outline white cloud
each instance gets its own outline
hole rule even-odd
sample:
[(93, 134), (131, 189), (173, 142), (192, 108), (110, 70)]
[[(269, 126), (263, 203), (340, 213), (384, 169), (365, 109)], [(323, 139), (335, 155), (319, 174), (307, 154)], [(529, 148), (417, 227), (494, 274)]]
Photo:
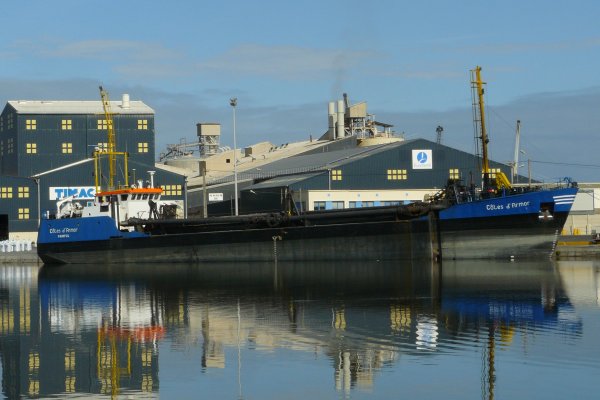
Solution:
[(336, 49), (319, 49), (291, 46), (265, 46), (253, 44), (247, 44), (233, 48), (218, 56), (197, 64), (200, 70), (216, 71), (247, 75), (260, 75), (292, 80), (299, 79), (315, 78), (328, 73), (338, 74), (342, 71), (355, 67), (367, 62), (374, 60), (377, 54), (370, 51), (356, 51)]
[(120, 59), (142, 61), (148, 61), (178, 58), (181, 57), (179, 53), (158, 44), (148, 43), (139, 41), (119, 40), (88, 40), (62, 44), (52, 47), (46, 47), (40, 50), (40, 55), (52, 57), (73, 58), (86, 58), (100, 60), (113, 59)]
[(589, 37), (571, 41), (543, 42), (501, 43), (489, 43), (473, 46), (468, 46), (453, 48), (447, 48), (447, 50), (466, 52), (500, 54), (531, 52), (553, 52), (572, 51), (583, 50), (593, 48), (600, 46), (600, 38), (596, 37)]

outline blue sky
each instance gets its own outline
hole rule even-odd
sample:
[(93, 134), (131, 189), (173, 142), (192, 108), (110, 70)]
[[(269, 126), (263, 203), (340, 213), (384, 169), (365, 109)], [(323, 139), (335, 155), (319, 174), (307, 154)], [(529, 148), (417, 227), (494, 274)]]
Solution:
[(600, 163), (598, 159), (600, 119), (600, 31), (598, 27), (599, 1), (550, 2), (546, 1), (371, 1), (251, 1), (205, 2), (188, 0), (164, 1), (35, 0), (3, 4), (0, 52), (0, 101), (23, 99), (99, 99), (98, 84), (104, 85), (115, 100), (125, 93), (152, 106), (156, 112), (157, 152), (164, 151), (166, 144), (195, 140), (195, 123), (205, 121), (222, 123), (222, 143), (232, 145), (230, 97), (238, 97), (237, 135), (240, 146), (266, 140), (277, 144), (319, 136), (327, 129), (326, 104), (347, 92), (351, 102), (368, 101), (369, 111), (410, 138), (423, 137), (435, 141), (435, 127), (444, 126), (444, 144), (473, 152), (469, 70), (481, 64), (486, 88), (492, 158), (505, 163), (512, 159), (516, 119), (522, 120), (522, 148), (532, 163), (534, 176), (551, 182), (567, 175), (581, 181), (600, 181)]

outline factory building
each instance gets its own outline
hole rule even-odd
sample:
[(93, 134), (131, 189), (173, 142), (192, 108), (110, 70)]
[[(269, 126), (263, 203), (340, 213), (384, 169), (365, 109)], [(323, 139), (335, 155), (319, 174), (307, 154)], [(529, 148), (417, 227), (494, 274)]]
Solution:
[[(477, 156), (424, 139), (416, 139), (364, 147), (352, 146), (345, 149), (297, 155), (254, 168), (244, 170), (238, 183), (240, 190), (239, 209), (243, 213), (280, 211), (291, 197), (299, 211), (354, 208), (400, 204), (420, 201), (440, 191), (450, 179), (460, 179), (465, 183), (480, 187), (482, 178)], [(231, 180), (194, 190), (189, 193), (192, 205), (206, 197), (209, 201), (207, 209), (209, 215), (225, 215), (230, 213), (233, 194)], [(492, 177), (498, 170), (510, 177), (510, 167), (502, 163), (490, 162)], [(347, 141), (358, 140), (351, 136)]]
[[(15, 176), (31, 176), (41, 172), (51, 170), (90, 157), (95, 148), (102, 150), (107, 148), (107, 123), (101, 101), (29, 101), (8, 101), (0, 117), (0, 174)], [(155, 151), (154, 110), (140, 101), (130, 101), (128, 95), (124, 95), (121, 101), (111, 101), (114, 127), (116, 133), (116, 149), (129, 152), (132, 159), (144, 164), (153, 165)]]
[[(108, 146), (108, 124), (101, 101), (58, 101), (19, 100), (7, 102), (0, 116), (0, 234), (6, 231), (11, 238), (35, 240), (39, 218), (46, 212), (55, 210), (57, 199), (75, 194), (80, 202), (92, 201), (95, 190), (94, 166), (91, 157), (95, 150), (106, 150)], [(116, 149), (129, 154), (128, 179), (130, 183), (148, 180), (148, 171), (155, 171), (154, 178), (155, 185), (164, 187), (163, 199), (175, 201), (185, 214), (185, 176), (154, 166), (155, 149), (154, 110), (141, 101), (132, 101), (125, 93), (120, 101), (109, 101), (116, 137)], [(125, 171), (121, 168), (116, 182), (123, 185)]]
[[(191, 158), (189, 146), (169, 153), (178, 155), (164, 162), (169, 165), (191, 168), (195, 177), (189, 181), (188, 203), (190, 215), (233, 215), (235, 198), (233, 165), (237, 165), (238, 206), (240, 213), (278, 212), (292, 204), (300, 211), (304, 211), (367, 207), (400, 204), (421, 201), (444, 188), (449, 179), (460, 180), (466, 185), (481, 187), (481, 157), (443, 145), (439, 137), (442, 127), (437, 127), (438, 141), (434, 142), (424, 139), (407, 140), (393, 131), (393, 126), (376, 120), (374, 115), (368, 112), (366, 101), (351, 105), (345, 93), (342, 100), (327, 103), (327, 129), (319, 139), (276, 145), (264, 141), (242, 149), (218, 151), (209, 154), (200, 151), (200, 158)], [(492, 178), (497, 171), (512, 176), (509, 165), (491, 161), (490, 165)], [(199, 128), (198, 135), (201, 139), (204, 131)], [(524, 177), (518, 177), (522, 183), (528, 180)], [(197, 143), (202, 150), (202, 140)]]

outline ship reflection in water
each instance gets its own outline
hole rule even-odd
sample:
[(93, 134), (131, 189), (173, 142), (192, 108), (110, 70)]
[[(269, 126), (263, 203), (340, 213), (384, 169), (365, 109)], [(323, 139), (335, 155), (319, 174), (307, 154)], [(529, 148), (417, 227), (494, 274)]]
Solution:
[(8, 398), (29, 397), (106, 395), (127, 397), (298, 398), (383, 398), (416, 396), (430, 398), (510, 398), (514, 397), (581, 398), (596, 395), (595, 378), (600, 371), (597, 339), (600, 335), (599, 267), (591, 262), (450, 262), (441, 266), (381, 263), (241, 264), (115, 266), (12, 267), (0, 267), (0, 350), (3, 394)]

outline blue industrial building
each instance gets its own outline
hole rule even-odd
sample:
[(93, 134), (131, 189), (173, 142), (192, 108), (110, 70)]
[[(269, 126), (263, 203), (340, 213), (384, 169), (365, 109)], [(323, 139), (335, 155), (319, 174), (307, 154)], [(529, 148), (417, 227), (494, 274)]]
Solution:
[[(281, 211), (292, 198), (299, 211), (367, 207), (400, 204), (421, 201), (445, 187), (449, 179), (460, 180), (466, 185), (481, 187), (481, 157), (425, 139), (402, 140), (392, 143), (358, 146), (356, 137), (349, 137), (335, 142), (337, 148), (327, 149), (322, 147), (291, 157), (284, 158), (259, 167), (246, 169), (239, 174), (240, 206), (241, 213)], [(233, 192), (231, 176), (213, 184), (206, 185), (207, 197), (211, 194), (217, 194), (225, 201), (206, 204), (209, 215), (231, 215)], [(190, 191), (190, 213), (200, 213), (203, 203), (203, 188), (198, 186)], [(490, 165), (492, 178), (497, 171), (511, 176), (511, 169), (508, 165), (492, 161)], [(521, 176), (519, 182), (526, 182), (526, 178)]]
[[(7, 102), (0, 116), (0, 233), (9, 231), (12, 236), (27, 233), (34, 235), (37, 230), (37, 222), (45, 210), (54, 210), (56, 201), (62, 193), (85, 192), (88, 196), (80, 200), (89, 200), (95, 189), (94, 166), (90, 161), (94, 150), (107, 150), (107, 122), (101, 101), (59, 101), (20, 100)], [(116, 139), (116, 151), (128, 152), (129, 158), (128, 178), (131, 183), (139, 179), (147, 180), (147, 171), (155, 170), (154, 181), (156, 186), (163, 186), (163, 198), (183, 202), (185, 195), (185, 176), (155, 168), (155, 147), (154, 110), (141, 101), (131, 101), (128, 95), (123, 95), (121, 101), (110, 101)], [(124, 172), (121, 168), (117, 176), (117, 183), (124, 183)]]

